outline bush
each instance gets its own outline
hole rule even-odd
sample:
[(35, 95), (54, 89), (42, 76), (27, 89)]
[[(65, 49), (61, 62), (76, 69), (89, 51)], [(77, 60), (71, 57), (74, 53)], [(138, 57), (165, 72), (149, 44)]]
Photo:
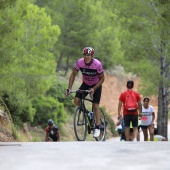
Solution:
[(61, 103), (54, 98), (52, 97), (47, 97), (41, 96), (33, 101), (33, 106), (36, 110), (36, 114), (33, 122), (32, 125), (41, 125), (44, 129), (47, 125), (48, 118), (49, 119), (53, 119), (56, 125), (58, 125), (60, 128), (62, 125), (62, 123), (65, 123), (67, 117), (65, 112), (63, 103)]

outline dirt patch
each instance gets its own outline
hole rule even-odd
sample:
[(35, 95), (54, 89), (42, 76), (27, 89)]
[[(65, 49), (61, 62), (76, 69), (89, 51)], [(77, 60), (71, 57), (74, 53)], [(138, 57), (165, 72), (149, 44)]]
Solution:
[(15, 142), (15, 140), (13, 136), (12, 136), (10, 132), (9, 132), (2, 127), (0, 127), (0, 142)]
[[(103, 90), (102, 94), (101, 101), (100, 105), (105, 107), (106, 111), (111, 115), (113, 120), (116, 121), (117, 117), (118, 98), (119, 98), (121, 92), (125, 91), (126, 89), (126, 83), (129, 78), (129, 76), (126, 77), (128, 78), (124, 78), (105, 73), (105, 81), (103, 84)], [(1, 121), (1, 116), (0, 118), (0, 125), (1, 123), (0, 130), (0, 142), (10, 142), (15, 141), (14, 137), (12, 136), (10, 132), (8, 132), (6, 127), (3, 126), (3, 121)], [(68, 133), (68, 132), (69, 127), (71, 132), (72, 130), (72, 133), (68, 134), (71, 136), (61, 137), (62, 142), (63, 141), (67, 141), (69, 137), (69, 140), (75, 140), (75, 139), (73, 131), (73, 126), (71, 121), (69, 124), (65, 125), (65, 127), (66, 128), (62, 129)], [(151, 99), (150, 103), (155, 109), (155, 113), (157, 113), (157, 100), (155, 97), (151, 97)], [(45, 133), (43, 129), (39, 132), (38, 128), (37, 130), (34, 129), (33, 131), (38, 133), (43, 142), (44, 141)], [(29, 130), (24, 128), (24, 130), (23, 137), (25, 134), (25, 138), (30, 141), (31, 139), (31, 137), (28, 131), (30, 131), (30, 128)], [(137, 91), (140, 80), (139, 78), (133, 78), (135, 84), (134, 89), (135, 90)], [(78, 84), (77, 86), (78, 88), (82, 80), (80, 75), (78, 78), (78, 81), (74, 83)]]
[[(105, 80), (103, 84), (102, 94), (101, 101), (100, 105), (105, 107), (106, 111), (110, 114), (111, 114), (114, 121), (115, 119), (116, 121), (117, 117), (118, 99), (121, 93), (122, 92), (126, 90), (126, 83), (128, 79), (123, 79), (113, 75), (107, 74), (105, 74)], [(151, 105), (155, 108), (155, 113), (157, 113), (157, 98), (153, 97), (151, 97), (150, 104)], [(134, 84), (134, 90), (137, 91), (139, 83), (140, 83), (140, 79), (139, 78), (135, 78), (134, 80), (133, 78)]]

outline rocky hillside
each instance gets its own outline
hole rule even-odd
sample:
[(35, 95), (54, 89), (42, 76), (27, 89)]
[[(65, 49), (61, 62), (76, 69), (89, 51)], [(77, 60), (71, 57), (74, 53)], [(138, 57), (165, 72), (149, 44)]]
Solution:
[[(113, 118), (113, 120), (115, 120), (117, 116), (118, 99), (120, 95), (120, 93), (126, 90), (126, 84), (127, 80), (131, 80), (131, 78), (134, 82), (134, 90), (136, 90), (137, 91), (139, 83), (140, 83), (140, 79), (134, 76), (130, 75), (126, 77), (124, 75), (123, 79), (122, 77), (119, 77), (113, 74), (107, 73), (105, 73), (105, 81), (103, 85), (103, 90), (102, 94), (101, 105), (105, 107), (107, 112), (111, 114)], [(157, 98), (153, 96), (153, 97), (150, 98), (150, 103), (157, 111)], [(143, 97), (142, 95), (141, 97)]]
[[(120, 93), (126, 90), (126, 82), (131, 79), (134, 80), (135, 83), (134, 90), (137, 90), (139, 85), (140, 79), (130, 74), (122, 75), (117, 75), (117, 73), (110, 73), (106, 72), (105, 75), (105, 81), (103, 85), (103, 90), (102, 94), (101, 103), (100, 105), (105, 107), (107, 112), (112, 116), (113, 120), (116, 120), (117, 116), (117, 112), (118, 100)], [(0, 121), (1, 119), (0, 126), (0, 140), (1, 142), (8, 141), (15, 141), (14, 137), (12, 135), (11, 130), (8, 130), (7, 126), (3, 125), (7, 123), (5, 123), (5, 119), (3, 115), (0, 115)], [(31, 138), (27, 128), (24, 128), (27, 130), (23, 130), (22, 136), (23, 135), (27, 136), (26, 137), (26, 140), (30, 140)], [(155, 109), (157, 109), (157, 99), (154, 97), (152, 97), (150, 103), (150, 104), (154, 106)], [(41, 135), (44, 140), (44, 138), (45, 132), (41, 129)], [(70, 124), (66, 125), (66, 128), (69, 129), (68, 125), (69, 126), (71, 126), (71, 124), (73, 123), (69, 122)], [(81, 78), (77, 80), (79, 85), (81, 82)], [(39, 131), (35, 127), (33, 131)], [(73, 133), (72, 137), (74, 135)], [(64, 139), (62, 140), (67, 140), (65, 139)]]
[(15, 140), (10, 130), (9, 131), (10, 128), (8, 126), (9, 123), (8, 122), (7, 117), (6, 117), (4, 112), (1, 110), (0, 111), (0, 142), (10, 142), (15, 141)]

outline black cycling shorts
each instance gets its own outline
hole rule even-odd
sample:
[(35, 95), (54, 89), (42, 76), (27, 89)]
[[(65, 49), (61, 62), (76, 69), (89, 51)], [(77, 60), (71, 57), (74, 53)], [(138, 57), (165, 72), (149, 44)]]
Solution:
[(134, 127), (138, 127), (138, 115), (128, 114), (129, 115), (125, 115), (124, 118), (125, 127), (130, 127), (130, 122), (132, 122), (132, 126)]
[(141, 125), (142, 130), (143, 129), (147, 129), (150, 125), (146, 126), (147, 125)]
[[(94, 92), (93, 97), (93, 103), (95, 103), (99, 104), (100, 103), (102, 88), (102, 86), (98, 87)], [(81, 90), (88, 90), (94, 87), (96, 85), (90, 86), (88, 85), (83, 82), (79, 88)], [(80, 98), (81, 100), (82, 98), (82, 93), (78, 92), (77, 92), (75, 96), (76, 97)], [(89, 93), (85, 93), (85, 96), (89, 95), (87, 94)]]

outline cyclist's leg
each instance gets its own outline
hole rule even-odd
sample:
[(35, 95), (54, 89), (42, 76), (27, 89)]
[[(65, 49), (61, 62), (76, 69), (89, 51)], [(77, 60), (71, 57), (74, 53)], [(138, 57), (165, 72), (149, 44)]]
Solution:
[(75, 106), (80, 106), (80, 98), (76, 97), (75, 96), (74, 101)]
[[(74, 103), (76, 106), (80, 106), (80, 99), (82, 99), (82, 93), (77, 92), (75, 96)], [(88, 90), (89, 88), (89, 86), (84, 83), (83, 82), (79, 88), (81, 90)], [(89, 94), (87, 93), (84, 95), (86, 96)]]
[(99, 104), (95, 103), (93, 103), (93, 107), (95, 115), (96, 121), (97, 122), (95, 122), (97, 126), (100, 125), (100, 113)]
[(96, 122), (95, 123), (96, 125), (94, 133), (94, 137), (98, 137), (100, 133), (100, 112), (99, 105), (101, 96), (102, 86), (101, 86), (97, 89), (96, 89), (93, 95), (93, 110), (95, 114)]
[(100, 111), (99, 106), (101, 95), (102, 90), (102, 86), (101, 86), (97, 89), (96, 89), (93, 95), (93, 109), (95, 114), (96, 120), (96, 125), (99, 126), (100, 124)]

